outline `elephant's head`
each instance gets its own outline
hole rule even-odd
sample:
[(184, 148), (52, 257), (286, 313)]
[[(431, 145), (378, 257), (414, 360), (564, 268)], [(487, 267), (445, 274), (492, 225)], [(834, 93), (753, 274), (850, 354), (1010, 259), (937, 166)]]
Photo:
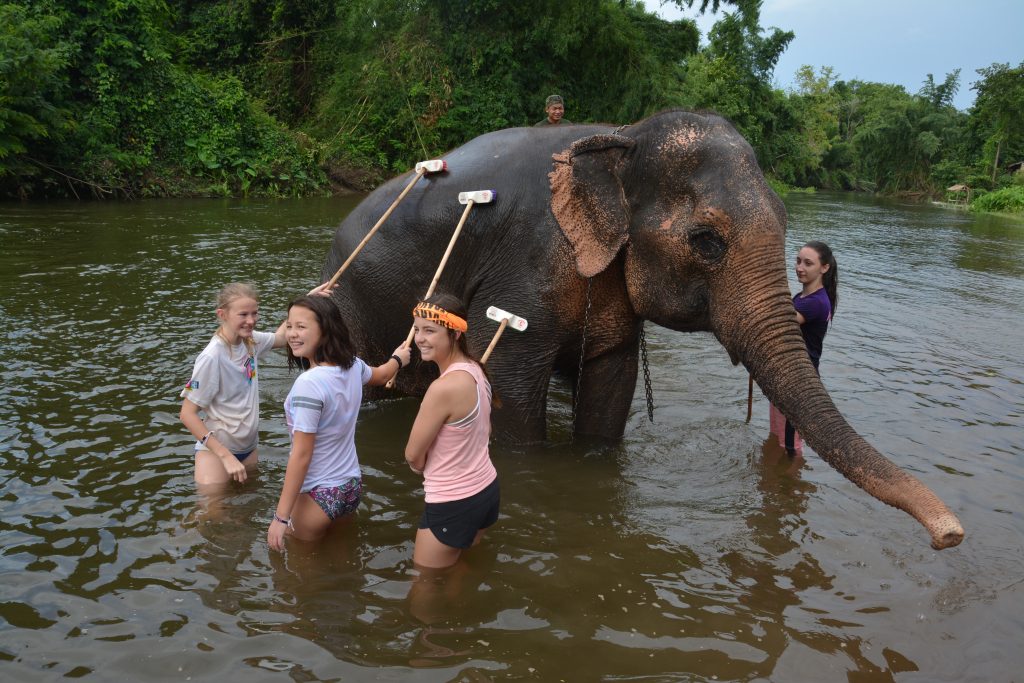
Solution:
[(551, 176), (552, 211), (573, 250), (579, 275), (593, 277), (608, 268), (622, 251), (626, 283), (633, 310), (641, 317), (678, 331), (712, 331), (736, 363), (743, 362), (768, 397), (802, 433), (807, 443), (834, 468), (873, 496), (914, 516), (930, 531), (933, 548), (956, 546), (963, 539), (963, 530), (956, 516), (922, 483), (893, 464), (853, 431), (833, 404), (809, 360), (795, 316), (788, 287), (784, 243), (786, 216), (783, 204), (767, 185), (750, 146), (725, 119), (713, 115), (674, 111), (661, 113), (615, 134), (600, 134), (577, 141), (557, 156)]

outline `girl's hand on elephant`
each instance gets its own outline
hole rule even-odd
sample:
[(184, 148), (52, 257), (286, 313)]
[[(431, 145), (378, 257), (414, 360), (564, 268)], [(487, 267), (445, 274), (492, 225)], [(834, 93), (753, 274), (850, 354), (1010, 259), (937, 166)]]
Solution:
[(308, 292), (308, 296), (317, 296), (330, 297), (332, 293), (337, 286), (336, 284), (329, 286), (331, 282), (327, 281), (319, 285)]
[(401, 366), (406, 367), (409, 363), (411, 359), (411, 349), (404, 344), (395, 349), (393, 355), (397, 356), (401, 361)]

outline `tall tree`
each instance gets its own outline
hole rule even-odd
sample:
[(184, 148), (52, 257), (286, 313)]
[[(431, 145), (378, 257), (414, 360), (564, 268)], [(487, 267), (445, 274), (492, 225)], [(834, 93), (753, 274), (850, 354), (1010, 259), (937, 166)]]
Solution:
[(793, 112), (786, 106), (784, 98), (773, 90), (771, 83), (775, 65), (793, 38), (793, 33), (775, 28), (767, 33), (760, 25), (760, 1), (737, 2), (738, 10), (724, 15), (710, 30), (708, 46), (695, 56), (687, 60), (683, 102), (691, 107), (713, 109), (731, 120), (752, 145), (763, 168), (772, 171), (777, 161), (789, 155), (790, 150), (780, 134), (793, 126)]
[(932, 74), (927, 74), (925, 82), (918, 94), (926, 99), (934, 109), (941, 109), (953, 106), (953, 101), (959, 89), (959, 81), (960, 69), (956, 69), (948, 74), (942, 83), (936, 83)]
[(1006, 147), (1020, 145), (1024, 136), (1024, 62), (1012, 69), (1008, 63), (996, 63), (976, 71), (982, 78), (971, 86), (977, 92), (974, 114), (989, 124), (991, 131), (991, 140), (995, 142), (995, 149), (992, 161), (992, 182), (995, 183), (999, 165), (1001, 151)]
[(832, 67), (822, 67), (817, 73), (810, 65), (804, 65), (796, 72), (795, 91), (788, 100), (795, 110), (797, 128), (791, 155), (791, 167), (799, 184), (815, 184), (828, 182), (821, 176), (823, 160), (829, 153), (839, 133), (839, 112), (838, 97), (832, 87), (836, 77)]
[(40, 161), (30, 156), (30, 150), (46, 143), (59, 144), (73, 124), (66, 107), (67, 87), (63, 72), (68, 62), (68, 46), (56, 37), (60, 23), (58, 18), (48, 14), (33, 15), (26, 8), (9, 4), (0, 5), (0, 176), (33, 176), (41, 173)]

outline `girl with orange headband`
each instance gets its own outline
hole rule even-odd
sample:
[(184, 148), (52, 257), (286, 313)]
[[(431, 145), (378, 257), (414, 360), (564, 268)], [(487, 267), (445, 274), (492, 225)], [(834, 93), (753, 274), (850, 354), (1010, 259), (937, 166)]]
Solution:
[(470, 353), (466, 341), (467, 326), (465, 308), (456, 297), (440, 294), (418, 303), (414, 310), (415, 343), (423, 360), (437, 364), (441, 374), (428, 388), (411, 431), (405, 453), (410, 468), (424, 477), (425, 507), (416, 536), (413, 560), (415, 565), (428, 568), (444, 568), (455, 564), (463, 550), (477, 544), (487, 529), (498, 520), (500, 500), (498, 477), (489, 455), (491, 387), (484, 369)]

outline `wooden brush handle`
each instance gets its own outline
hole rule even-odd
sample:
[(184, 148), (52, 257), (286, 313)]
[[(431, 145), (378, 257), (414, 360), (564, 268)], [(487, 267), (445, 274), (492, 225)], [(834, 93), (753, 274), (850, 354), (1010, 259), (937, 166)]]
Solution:
[(426, 171), (421, 169), (416, 171), (413, 177), (401, 193), (392, 203), (376, 223), (365, 236), (338, 270), (328, 283), (328, 289), (336, 284), (340, 277), (367, 243), (420, 178), (422, 178)]

